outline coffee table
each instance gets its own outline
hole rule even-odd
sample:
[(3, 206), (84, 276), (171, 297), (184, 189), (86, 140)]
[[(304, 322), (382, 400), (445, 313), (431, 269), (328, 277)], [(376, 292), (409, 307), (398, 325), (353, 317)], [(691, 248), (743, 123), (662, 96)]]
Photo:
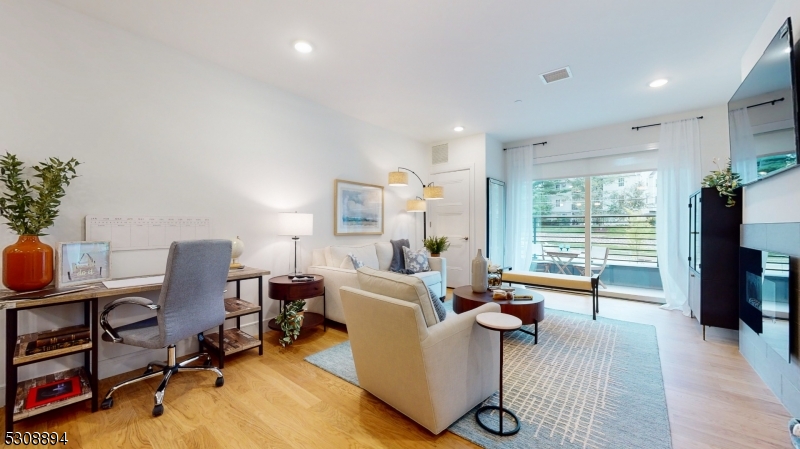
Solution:
[(534, 300), (493, 300), (491, 291), (480, 293), (473, 292), (471, 286), (462, 286), (453, 290), (453, 310), (457, 313), (462, 313), (476, 308), (486, 303), (495, 303), (500, 305), (502, 313), (508, 314), (516, 317), (521, 320), (523, 325), (534, 324), (534, 333), (522, 328), (517, 330), (528, 334), (534, 336), (534, 344), (538, 344), (538, 323), (544, 320), (544, 296), (541, 294), (532, 290), (521, 288), (515, 288), (515, 294), (520, 295), (524, 294), (532, 296)]

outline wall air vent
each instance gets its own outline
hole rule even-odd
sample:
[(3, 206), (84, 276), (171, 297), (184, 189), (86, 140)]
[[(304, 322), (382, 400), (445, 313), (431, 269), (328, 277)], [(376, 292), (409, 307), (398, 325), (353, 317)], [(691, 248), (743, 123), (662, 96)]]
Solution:
[(568, 66), (560, 69), (538, 75), (544, 84), (549, 84), (558, 81), (566, 79), (572, 78), (571, 70)]
[(448, 162), (448, 145), (446, 142), (445, 144), (437, 145), (432, 147), (432, 164), (434, 165), (439, 164), (443, 164)]

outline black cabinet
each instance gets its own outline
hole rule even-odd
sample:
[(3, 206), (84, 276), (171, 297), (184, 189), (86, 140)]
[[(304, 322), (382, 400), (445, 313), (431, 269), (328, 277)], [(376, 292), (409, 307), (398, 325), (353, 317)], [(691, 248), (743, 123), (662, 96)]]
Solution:
[(738, 329), (738, 265), (740, 238), (740, 225), (742, 221), (741, 189), (737, 189), (736, 204), (731, 207), (726, 207), (726, 199), (720, 196), (715, 188), (703, 188), (689, 198), (689, 293), (689, 305), (694, 315), (703, 327), (705, 337), (705, 326)]

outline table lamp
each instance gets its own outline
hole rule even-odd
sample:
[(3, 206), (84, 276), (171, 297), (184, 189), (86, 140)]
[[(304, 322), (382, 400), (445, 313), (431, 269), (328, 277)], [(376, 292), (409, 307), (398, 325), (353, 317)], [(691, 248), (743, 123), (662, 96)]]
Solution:
[(309, 236), (313, 235), (313, 214), (299, 213), (296, 212), (292, 213), (278, 213), (278, 234), (282, 236), (291, 236), (294, 241), (294, 270), (292, 274), (299, 274), (297, 270), (297, 242), (300, 236)]

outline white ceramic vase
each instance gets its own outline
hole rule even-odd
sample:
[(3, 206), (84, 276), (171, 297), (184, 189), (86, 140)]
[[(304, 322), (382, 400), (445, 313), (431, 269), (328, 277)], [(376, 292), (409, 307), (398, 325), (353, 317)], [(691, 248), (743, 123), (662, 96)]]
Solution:
[(488, 288), (488, 262), (482, 255), (481, 249), (478, 249), (477, 255), (472, 262), (472, 286), (473, 292), (480, 293), (486, 292)]

